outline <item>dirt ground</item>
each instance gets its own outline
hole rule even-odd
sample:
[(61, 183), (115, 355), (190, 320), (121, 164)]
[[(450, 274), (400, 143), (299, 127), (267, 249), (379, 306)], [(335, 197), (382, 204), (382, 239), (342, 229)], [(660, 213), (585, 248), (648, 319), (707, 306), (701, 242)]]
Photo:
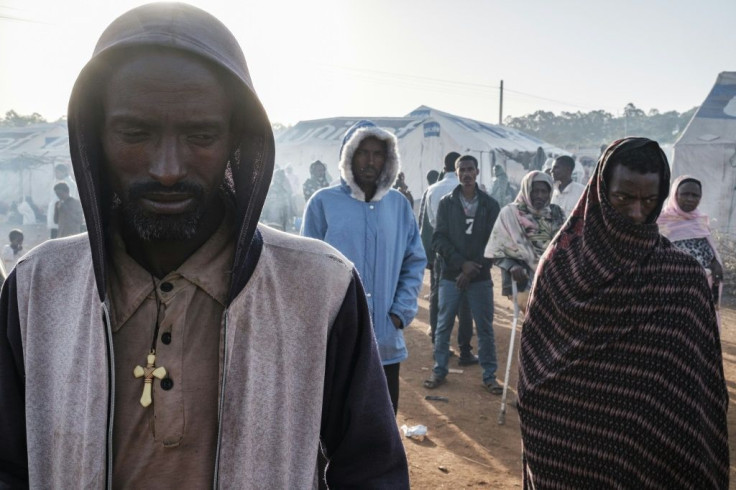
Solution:
[[(521, 487), (521, 445), (518, 415), (514, 408), (519, 334), (522, 319), (517, 330), (515, 355), (510, 374), (510, 387), (504, 426), (497, 424), (502, 397), (486, 393), (481, 380), (480, 366), (458, 367), (456, 358), (451, 358), (449, 368), (462, 369), (462, 374), (450, 373), (446, 384), (434, 390), (426, 390), (421, 384), (429, 375), (433, 364), (431, 342), (428, 334), (428, 302), (425, 298), (429, 291), (429, 276), (425, 275), (424, 286), (419, 299), (419, 311), (417, 317), (404, 333), (409, 350), (409, 357), (401, 366), (400, 400), (397, 421), (398, 425), (414, 426), (420, 424), (428, 427), (428, 435), (422, 442), (403, 438), (408, 458), (412, 489), (450, 489), (469, 488), (512, 489)], [(736, 360), (736, 298), (730, 298), (721, 310), (723, 330), (722, 337), (724, 367), (730, 398), (728, 418), (729, 440), (731, 448), (731, 488), (736, 489)], [(501, 296), (498, 285), (494, 289), (495, 299), (494, 329), (498, 362), (497, 377), (502, 381), (506, 364), (513, 313), (513, 306), (509, 300)], [(48, 232), (43, 224), (24, 228), (26, 251), (44, 240)], [(426, 395), (447, 396), (448, 402), (424, 400)], [(0, 222), (0, 237), (6, 237), (11, 226)], [(498, 271), (494, 268), (494, 284), (500, 285)], [(455, 328), (452, 341), (457, 352)], [(477, 353), (477, 339), (473, 337), (473, 346)]]
[[(429, 292), (429, 276), (425, 275), (425, 286), (420, 296), (418, 316), (406, 330), (405, 335), (410, 354), (408, 360), (402, 363), (399, 410), (397, 418), (398, 425), (425, 425), (428, 429), (428, 436), (422, 442), (403, 438), (408, 458), (412, 488), (423, 489), (491, 488), (496, 489), (521, 488), (521, 447), (518, 415), (514, 407), (519, 333), (517, 329), (515, 355), (511, 370), (507, 409), (504, 426), (497, 424), (502, 398), (484, 391), (481, 380), (480, 366), (458, 367), (456, 358), (451, 358), (449, 368), (462, 369), (462, 374), (448, 374), (448, 383), (434, 390), (426, 390), (421, 382), (429, 376), (432, 365), (431, 339), (428, 335), (428, 301), (424, 298)], [(731, 448), (731, 488), (736, 489), (735, 451), (736, 445), (736, 311), (736, 302), (730, 301), (730, 306), (724, 306), (721, 311), (723, 323), (722, 341), (724, 366), (730, 398), (728, 418), (729, 440)], [(497, 375), (502, 381), (506, 364), (513, 313), (512, 303), (500, 295), (500, 288), (496, 287), (494, 329), (499, 367)], [(448, 397), (448, 402), (424, 400), (426, 395), (438, 395)], [(452, 334), (456, 352), (456, 329)], [(500, 277), (494, 277), (494, 284), (500, 284)], [(477, 344), (475, 336), (472, 344), (477, 351)]]

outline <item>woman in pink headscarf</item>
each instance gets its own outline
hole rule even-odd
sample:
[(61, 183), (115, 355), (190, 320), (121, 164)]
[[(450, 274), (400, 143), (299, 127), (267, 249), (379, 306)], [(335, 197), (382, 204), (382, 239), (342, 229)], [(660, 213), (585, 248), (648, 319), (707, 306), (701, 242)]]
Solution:
[(675, 246), (693, 256), (704, 268), (714, 296), (714, 301), (718, 310), (723, 277), (723, 264), (716, 248), (710, 229), (708, 216), (697, 210), (702, 194), (702, 185), (700, 181), (690, 175), (684, 175), (677, 178), (672, 185), (667, 203), (657, 221), (660, 233), (669, 239)]

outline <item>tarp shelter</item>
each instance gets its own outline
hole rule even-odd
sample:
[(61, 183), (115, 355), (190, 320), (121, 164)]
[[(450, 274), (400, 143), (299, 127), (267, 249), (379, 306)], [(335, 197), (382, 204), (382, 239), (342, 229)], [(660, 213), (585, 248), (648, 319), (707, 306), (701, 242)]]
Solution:
[(417, 202), (427, 185), (425, 175), (431, 169), (442, 170), (444, 155), (451, 151), (473, 154), (480, 162), (480, 182), (490, 189), (492, 178), (492, 167), (494, 163), (504, 163), (511, 182), (517, 184), (528, 170), (525, 166), (506, 157), (520, 152), (533, 153), (541, 146), (546, 153), (563, 154), (567, 152), (534, 137), (512, 128), (476, 121), (422, 106), (403, 117), (340, 117), (299, 122), (276, 137), (276, 164), (283, 167), (290, 163), (302, 183), (308, 176), (310, 163), (317, 159), (325, 163), (333, 179), (339, 177), (338, 167), (339, 149), (346, 130), (360, 119), (369, 119), (379, 126), (392, 132), (397, 136), (405, 179)]
[(705, 100), (693, 117), (683, 133), (675, 143), (672, 170), (673, 178), (687, 173), (697, 178), (702, 182), (702, 199), (698, 209), (710, 216), (713, 229), (736, 237), (735, 193), (736, 183), (736, 72), (722, 72)]
[(37, 205), (45, 210), (53, 194), (54, 174), (54, 165), (64, 163), (71, 169), (67, 127), (65, 121), (55, 123), (45, 123), (22, 127), (0, 127), (0, 202), (7, 204), (23, 200), (26, 196), (30, 196)]

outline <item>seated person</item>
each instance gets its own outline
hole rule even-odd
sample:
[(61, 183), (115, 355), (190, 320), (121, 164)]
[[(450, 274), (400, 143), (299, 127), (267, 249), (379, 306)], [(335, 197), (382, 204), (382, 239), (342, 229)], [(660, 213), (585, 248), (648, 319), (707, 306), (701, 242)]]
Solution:
[(9, 232), (8, 238), (10, 243), (4, 245), (0, 259), (0, 265), (4, 266), (6, 273), (9, 273), (13, 268), (18, 260), (25, 252), (23, 248), (24, 234), (20, 229), (14, 229)]

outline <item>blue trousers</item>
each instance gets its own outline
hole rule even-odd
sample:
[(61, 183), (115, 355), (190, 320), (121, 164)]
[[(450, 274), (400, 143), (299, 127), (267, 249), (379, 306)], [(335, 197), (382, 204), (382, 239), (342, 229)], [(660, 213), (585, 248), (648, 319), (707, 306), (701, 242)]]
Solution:
[(462, 297), (466, 297), (477, 329), (479, 363), (483, 370), (483, 381), (485, 385), (495, 379), (497, 364), (493, 330), (492, 326), (494, 310), (493, 299), (493, 286), (491, 280), (473, 282), (464, 290), (458, 289), (454, 281), (442, 279), (439, 285), (439, 308), (437, 329), (435, 333), (434, 356), (435, 363), (433, 370), (436, 377), (444, 378), (448, 373), (450, 337), (453, 329), (455, 316)]
[[(462, 298), (457, 311), (458, 327), (457, 341), (461, 357), (468, 357), (472, 355), (472, 347), (471, 343), (473, 335), (473, 324), (471, 311), (466, 298)], [(435, 334), (438, 322), (439, 302), (439, 283), (441, 279), (442, 271), (442, 260), (436, 260), (433, 268), (430, 273), (429, 321), (431, 329), (431, 339), (433, 344), (435, 340)]]

